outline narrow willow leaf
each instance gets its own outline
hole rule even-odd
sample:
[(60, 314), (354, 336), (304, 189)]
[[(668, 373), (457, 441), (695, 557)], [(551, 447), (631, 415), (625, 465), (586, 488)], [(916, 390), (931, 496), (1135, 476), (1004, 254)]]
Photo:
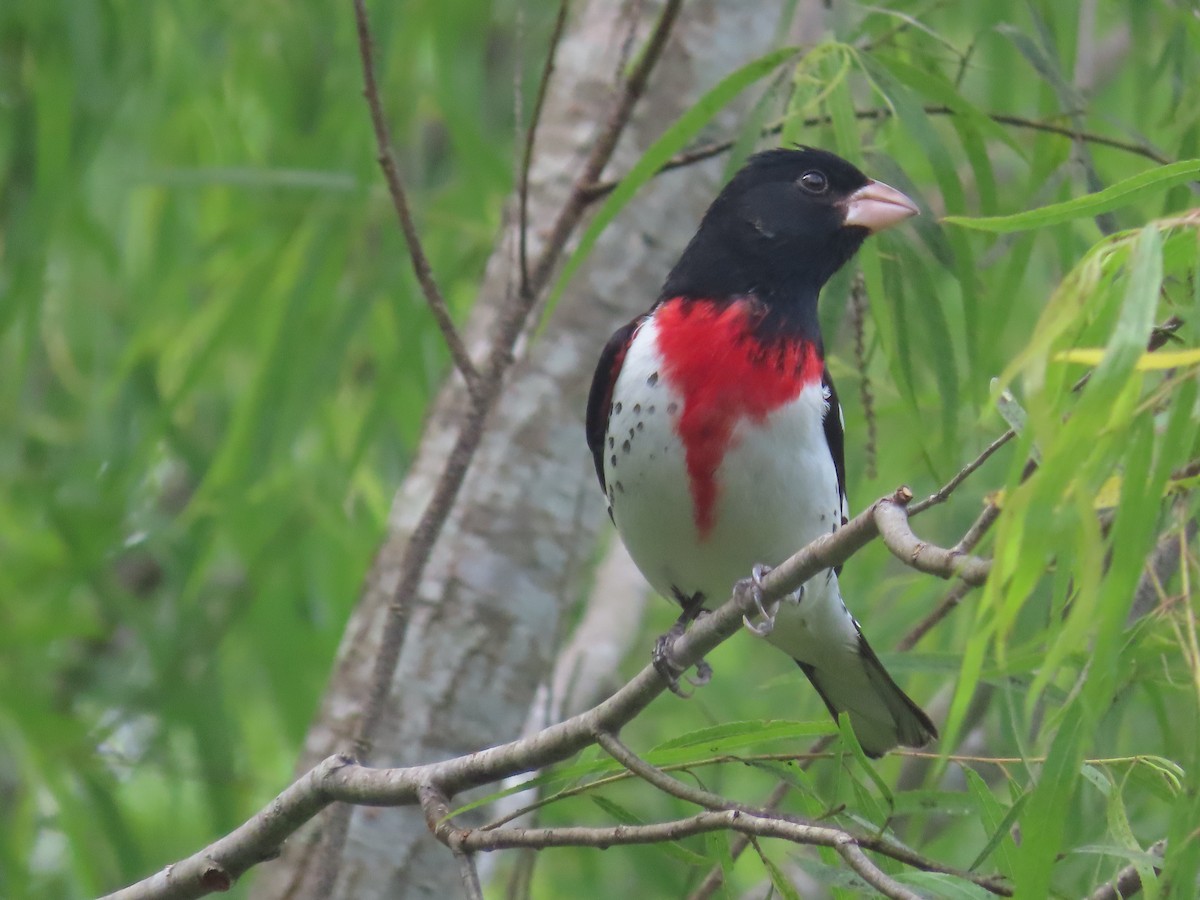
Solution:
[(760, 858), (769, 875), (773, 887), (784, 900), (802, 900), (801, 896), (781, 869), (768, 857), (760, 852)]
[[(1132, 851), (1144, 852), (1133, 832), (1128, 816), (1122, 790), (1116, 785), (1108, 796), (1107, 815), (1109, 830), (1121, 843)], [(1142, 891), (1149, 900), (1154, 900), (1159, 894), (1159, 886), (1154, 870), (1156, 865), (1136, 857), (1133, 862), (1141, 880)]]
[(1014, 803), (1006, 810), (976, 771), (968, 766), (963, 768), (971, 794), (983, 812), (982, 823), (989, 834), (988, 840), (968, 867), (969, 872), (976, 870), (995, 852), (1001, 874), (1010, 875), (1013, 868), (1012, 854), (1016, 846), (1010, 830), (1019, 816), (1029, 795), (1025, 793), (1019, 795)]
[(1112, 185), (1104, 190), (1071, 200), (1008, 216), (986, 217), (946, 216), (942, 221), (947, 224), (994, 233), (1007, 233), (1050, 226), (1109, 211), (1131, 203), (1149, 194), (1197, 179), (1200, 175), (1200, 158), (1170, 164), (1146, 171)]
[(810, 738), (835, 733), (833, 723), (778, 720), (747, 720), (731, 722), (692, 731), (666, 741), (653, 748), (651, 755), (659, 755), (666, 751), (692, 747), (700, 747), (709, 752), (719, 752), (773, 740)]
[(1016, 896), (1045, 897), (1050, 895), (1050, 883), (1055, 860), (1061, 849), (1066, 824), (1062, 814), (1080, 776), (1084, 725), (1081, 706), (1077, 698), (1067, 709), (1051, 745), (1050, 750), (1033, 792), (1020, 818), (1023, 839), (1014, 856), (1015, 865), (1013, 874)]
[(844, 745), (849, 749), (863, 771), (872, 782), (883, 797), (889, 809), (894, 807), (894, 797), (885, 779), (879, 774), (861, 746), (851, 725), (848, 714), (843, 711), (838, 714), (838, 729)]
[(890, 54), (871, 57), (886, 69), (896, 78), (931, 101), (946, 107), (970, 125), (973, 131), (996, 142), (1004, 144), (1020, 156), (1024, 156), (1024, 150), (1012, 135), (975, 106), (942, 75), (920, 69)]
[[(1161, 370), (1200, 364), (1200, 348), (1186, 350), (1164, 351), (1143, 354), (1136, 362), (1134, 368), (1139, 371)], [(1100, 365), (1105, 352), (1103, 348), (1075, 348), (1058, 352), (1053, 358), (1057, 361), (1094, 366)]]
[(798, 53), (797, 48), (787, 47), (762, 56), (729, 74), (703, 96), (652, 144), (606, 199), (581, 236), (577, 248), (565, 265), (551, 294), (542, 321), (547, 320), (572, 277), (589, 255), (600, 235), (632, 198), (640, 187), (652, 178), (670, 158), (696, 136), (708, 122), (746, 88), (767, 76)]

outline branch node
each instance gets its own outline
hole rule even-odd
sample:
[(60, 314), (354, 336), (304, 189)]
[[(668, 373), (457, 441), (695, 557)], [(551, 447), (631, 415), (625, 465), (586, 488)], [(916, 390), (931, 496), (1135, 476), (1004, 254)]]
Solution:
[(199, 878), (200, 886), (207, 891), (216, 892), (225, 892), (231, 889), (233, 884), (233, 879), (221, 865), (214, 861), (210, 860), (201, 873)]

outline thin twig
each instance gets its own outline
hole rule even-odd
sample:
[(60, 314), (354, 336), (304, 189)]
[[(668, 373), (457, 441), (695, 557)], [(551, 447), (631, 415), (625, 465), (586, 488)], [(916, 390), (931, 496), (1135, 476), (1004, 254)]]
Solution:
[[(1147, 352), (1154, 352), (1173, 340), (1177, 340), (1176, 333), (1184, 324), (1184, 320), (1173, 314), (1161, 323), (1153, 327), (1147, 342)], [(1072, 385), (1072, 392), (1080, 392), (1090, 380), (1095, 370), (1090, 368)]]
[(429, 829), (440, 841), (448, 846), (459, 865), (465, 892), (469, 900), (484, 900), (479, 877), (471, 852), (463, 847), (462, 838), (464, 832), (449, 824), (450, 811), (448, 798), (441, 789), (432, 784), (425, 784), (418, 789), (417, 796)]
[[(1162, 165), (1175, 161), (1145, 145), (1125, 141), (1089, 132), (1080, 132), (1068, 127), (1003, 113), (988, 113), (987, 117), (999, 124), (1058, 135), (1071, 139), (1113, 148), (1144, 157)], [(735, 139), (710, 143), (676, 155), (659, 169), (660, 173), (692, 165), (727, 152), (736, 144)], [(592, 184), (588, 190), (589, 201), (598, 200), (612, 191), (619, 182), (611, 181)], [(879, 120), (891, 117), (892, 111), (886, 108), (854, 111), (857, 120)], [(831, 116), (816, 116), (805, 119), (802, 126), (808, 128), (831, 124)], [(923, 111), (928, 115), (955, 115), (954, 110), (945, 106), (926, 106)], [(760, 136), (764, 138), (780, 134), (783, 123), (773, 123), (763, 129)]]
[[(565, 788), (550, 795), (539, 797), (533, 802), (521, 808), (509, 811), (479, 827), (485, 829), (497, 828), (554, 803), (588, 793), (598, 788), (625, 781), (638, 776), (628, 769)], [(688, 770), (700, 767), (728, 763), (779, 762), (798, 763), (801, 768), (806, 768), (816, 760), (833, 758), (834, 753), (815, 751), (811, 746), (808, 751), (799, 753), (751, 754), (738, 755), (728, 754), (659, 767), (659, 771), (666, 772)], [(767, 801), (758, 808), (773, 810), (782, 799), (788, 786), (786, 782), (780, 782), (768, 797)], [(827, 745), (833, 741), (834, 735), (826, 735), (813, 745)], [(909, 752), (897, 750), (897, 754)]]
[(682, 5), (682, 0), (668, 0), (641, 55), (629, 76), (605, 124), (598, 135), (573, 187), (571, 195), (552, 226), (545, 247), (530, 277), (522, 308), (526, 314), (548, 282), (569, 236), (577, 225), (591, 199), (589, 192), (604, 170), (628, 121), (634, 106), (645, 90), (650, 75), (659, 58)]
[(412, 268), (456, 367), (472, 393), (478, 388), (479, 375), (464, 345), (434, 278), (413, 220), (402, 178), (392, 149), (390, 133), (382, 108), (375, 72), (373, 41), (364, 0), (354, 0), (359, 50), (363, 73), (364, 95), (369, 109), (377, 146), (378, 156), (409, 251)]
[(867, 362), (865, 335), (868, 307), (864, 275), (858, 271), (853, 278), (850, 293), (851, 328), (853, 333), (855, 362), (860, 376), (859, 388), (860, 400), (867, 429), (867, 438), (864, 453), (864, 472), (867, 479), (872, 480), (876, 477), (877, 439), (877, 426), (874, 407), (874, 402)]
[(520, 293), (526, 293), (529, 289), (529, 277), (527, 253), (529, 180), (537, 132), (555, 62), (556, 55), (565, 27), (570, 0), (560, 0), (558, 11), (552, 31), (529, 122), (527, 126), (518, 187), (519, 205), (518, 239), (519, 255)]
[[(678, 841), (686, 837), (722, 830), (730, 830), (760, 837), (773, 837), (805, 845), (830, 847), (838, 852), (851, 868), (885, 896), (899, 900), (922, 900), (919, 896), (882, 872), (863, 851), (863, 845), (874, 851), (926, 871), (945, 871), (944, 867), (927, 868), (917, 863), (908, 851), (894, 844), (851, 834), (841, 829), (798, 821), (781, 815), (752, 813), (741, 809), (702, 811), (690, 817), (660, 823), (598, 827), (521, 828), (462, 832), (462, 843), (465, 848), (480, 850), (582, 846), (599, 848)], [(962, 872), (953, 873), (1000, 896), (1011, 896), (1011, 890), (999, 880)]]
[(661, 770), (642, 759), (622, 742), (614, 733), (601, 730), (595, 735), (596, 743), (618, 762), (635, 775), (666, 793), (709, 810), (718, 810), (740, 808), (739, 804), (703, 789), (690, 785), (671, 777)]
[(945, 501), (962, 482), (986, 462), (993, 454), (1016, 436), (1016, 432), (1010, 429), (993, 441), (973, 460), (964, 467), (939, 489), (932, 494), (920, 501), (912, 503), (908, 510), (909, 516), (915, 516), (928, 509)]
[(931, 630), (952, 612), (975, 586), (965, 581), (960, 580), (952, 585), (938, 604), (929, 614), (909, 630), (897, 643), (895, 652), (906, 652), (910, 650)]

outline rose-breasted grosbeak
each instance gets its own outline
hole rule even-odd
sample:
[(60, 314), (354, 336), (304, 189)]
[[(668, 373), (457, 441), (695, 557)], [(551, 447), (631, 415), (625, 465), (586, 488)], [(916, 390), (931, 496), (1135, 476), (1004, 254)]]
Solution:
[[(818, 149), (774, 149), (753, 156), (713, 202), (651, 309), (613, 334), (601, 356), (587, 403), (587, 438), (614, 523), (638, 568), (657, 591), (684, 606), (683, 624), (708, 602), (722, 603), (738, 579), (784, 560), (803, 545), (847, 521), (843, 423), (833, 383), (826, 368), (817, 313), (818, 291), (870, 235), (918, 213), (915, 204), (898, 190), (869, 179), (843, 159)], [(898, 745), (921, 746), (937, 735), (931, 720), (890, 678), (842, 601), (835, 571), (813, 577), (797, 595), (779, 604), (766, 640), (794, 658), (835, 717), (845, 710), (865, 752), (878, 756)]]

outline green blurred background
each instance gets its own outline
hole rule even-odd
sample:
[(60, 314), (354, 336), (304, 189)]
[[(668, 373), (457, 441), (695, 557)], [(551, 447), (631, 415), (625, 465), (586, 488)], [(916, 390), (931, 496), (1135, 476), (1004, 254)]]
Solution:
[[(376, 162), (349, 4), (7, 0), (0, 16), (0, 896), (66, 897), (92, 895), (196, 850), (285, 785), (365, 567), (383, 536), (385, 513), (419, 432), (424, 408), (445, 367), (445, 353), (424, 309)], [(374, 18), (390, 119), (430, 255), (453, 310), (468, 309), (511, 182), (515, 17), (513, 5), (439, 0), (379, 5)]]
[[(194, 851), (231, 829), (287, 783), (346, 620), (447, 358), (419, 295), (374, 154), (349, 3), (89, 0), (5, 0), (0, 22), (0, 896), (75, 898), (113, 889)], [(1115, 39), (1097, 82), (1072, 94), (1079, 9), (1045, 0), (1023, 4), (835, 4), (835, 37), (881, 43), (829, 97), (819, 79), (839, 70), (837, 52), (767, 94), (770, 109), (817, 115), (891, 103), (896, 117), (854, 126), (875, 175), (916, 193), (934, 213), (1006, 213), (1081, 194), (1154, 165), (1130, 151), (1094, 145), (1084, 166), (1061, 135), (922, 112), (949, 88), (981, 109), (1100, 132), (1180, 160), (1197, 155), (1200, 128), (1200, 35), (1193, 9), (1167, 0), (1094, 3), (1097, 37)], [(873, 478), (860, 441), (848, 448), (855, 507), (904, 480), (928, 491), (1005, 427), (988, 408), (988, 383), (1025, 344), (1055, 285), (1101, 235), (1094, 222), (998, 239), (939, 228), (934, 214), (872, 256), (893, 310), (869, 328), (868, 355), (881, 439)], [(432, 265), (456, 316), (468, 311), (513, 181), (515, 77), (529, 102), (553, 8), (512, 0), (405, 0), (372, 8), (386, 109)], [(823, 714), (815, 698), (791, 712), (795, 674), (781, 664), (744, 681), (719, 679), (696, 705), (666, 705), (637, 735), (647, 743), (721, 719)], [(564, 896), (606, 879), (612, 894), (677, 883), (689, 862), (649, 850), (545, 854), (541, 895)], [(1103, 753), (1147, 752), (1137, 738), (1152, 726), (1154, 752), (1195, 763), (1194, 697), (1177, 667), (1130, 727), (1110, 722), (1094, 738)], [(873, 596), (875, 642), (886, 647), (941, 590), (873, 549), (846, 579), (847, 596)], [(962, 615), (908, 659), (887, 661), (918, 697), (953, 679), (973, 622)], [(865, 433), (842, 280), (824, 312), (850, 431)], [(1184, 815), (1173, 791), (1141, 784), (1128, 813), (1143, 845)], [(1019, 650), (984, 676), (1022, 688), (1036, 673), (1050, 617), (1024, 623)], [(1127, 228), (1195, 202), (1185, 186), (1119, 213), (1113, 223)], [(948, 542), (973, 518), (984, 490), (1005, 483), (996, 473), (928, 529)], [(1076, 804), (1075, 845), (1108, 842), (1103, 799)], [(993, 751), (1030, 751), (1011, 723), (1034, 716), (1013, 703), (992, 723)], [(969, 863), (985, 835), (966, 823), (929, 848)], [(1173, 632), (1163, 623), (1140, 658), (1152, 681)], [(721, 648), (717, 673), (740, 669), (757, 647), (748, 640)], [(846, 140), (845, 121), (787, 136), (835, 147)], [(1113, 326), (1115, 305), (1078, 334), (1095, 346)], [(1094, 855), (1069, 869), (1081, 890), (1104, 871)], [(1043, 610), (1060, 614), (1065, 578), (1044, 587)], [(647, 818), (669, 808), (626, 790), (622, 803), (647, 803)], [(1086, 667), (1086, 636), (1076, 635), (1071, 666)], [(1164, 298), (1164, 305), (1191, 304), (1190, 286)], [(672, 613), (661, 603), (649, 627), (660, 631)]]

